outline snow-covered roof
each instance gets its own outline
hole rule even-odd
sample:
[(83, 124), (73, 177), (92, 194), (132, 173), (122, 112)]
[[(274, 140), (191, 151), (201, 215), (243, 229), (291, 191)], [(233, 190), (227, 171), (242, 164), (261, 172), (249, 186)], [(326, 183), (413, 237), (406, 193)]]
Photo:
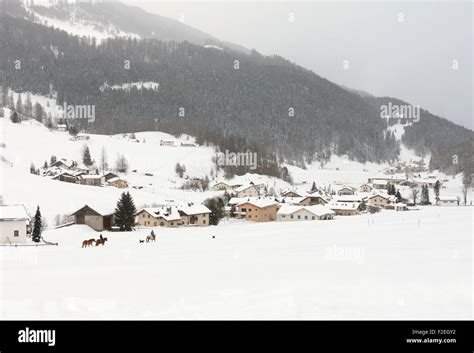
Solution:
[(75, 211), (71, 213), (73, 215), (84, 208), (84, 207), (88, 207), (102, 216), (105, 216), (110, 215), (115, 213), (115, 207), (113, 206), (104, 206), (95, 204), (91, 205), (85, 204), (85, 205), (81, 207)]
[(458, 197), (450, 195), (445, 195), (447, 196), (439, 196), (439, 201), (458, 201)]
[(234, 189), (237, 192), (241, 192), (250, 188), (251, 187), (255, 187), (255, 185), (249, 184), (245, 184), (247, 185), (242, 185)]
[(51, 166), (56, 166), (58, 164), (63, 164), (67, 167), (70, 168), (74, 165), (74, 161), (73, 160), (61, 159), (51, 164)]
[(335, 196), (335, 200), (338, 202), (361, 202), (367, 197), (361, 194), (355, 194), (353, 195), (341, 195)]
[(100, 179), (103, 177), (100, 175), (81, 175), (80, 177), (84, 179)]
[(29, 220), (30, 218), (28, 214), (24, 205), (0, 205), (0, 221), (6, 221), (25, 220)]
[(355, 189), (349, 186), (345, 186), (341, 187), (339, 190), (338, 188), (338, 192), (342, 190), (348, 189), (346, 190), (354, 191)]
[[(236, 205), (243, 202), (243, 201), (249, 199), (244, 197), (245, 198), (232, 197), (228, 202), (229, 205)], [(249, 198), (252, 199), (254, 198)]]
[(162, 218), (166, 220), (167, 221), (171, 221), (180, 220), (181, 218), (177, 208), (173, 206), (171, 207), (162, 206), (162, 207), (145, 208), (138, 211), (137, 214), (142, 212), (143, 211), (149, 213), (152, 217), (157, 218)]
[(178, 210), (188, 215), (204, 214), (211, 213), (211, 209), (210, 211), (205, 205), (199, 204), (192, 205), (180, 206), (178, 206)]
[(276, 205), (279, 203), (272, 198), (244, 198), (244, 201), (238, 204), (239, 205), (247, 204), (247, 203), (260, 208), (268, 207), (271, 206)]
[(358, 209), (360, 204), (357, 202), (333, 202), (326, 206), (328, 207), (332, 210), (354, 210)]
[(389, 181), (388, 180), (384, 180), (376, 179), (377, 180), (373, 180), (372, 184), (375, 185), (387, 185)]
[(290, 204), (299, 204), (307, 197), (284, 197), (283, 199), (285, 203)]
[(112, 178), (107, 181), (108, 183), (112, 183), (114, 182), (124, 180), (119, 177), (114, 177)]
[(310, 212), (318, 216), (322, 216), (328, 214), (335, 214), (335, 212), (328, 207), (324, 205), (313, 205), (311, 206), (306, 206), (305, 208)]
[(277, 213), (278, 214), (290, 215), (301, 210), (306, 210), (311, 213), (319, 217), (324, 215), (331, 214), (335, 214), (335, 212), (331, 210), (331, 209), (327, 207), (322, 205), (304, 206), (290, 205), (286, 204), (281, 207)]
[(375, 197), (381, 197), (385, 199), (389, 200), (391, 195), (389, 195), (385, 193), (379, 192), (377, 192), (373, 194), (368, 197), (368, 199), (371, 199)]

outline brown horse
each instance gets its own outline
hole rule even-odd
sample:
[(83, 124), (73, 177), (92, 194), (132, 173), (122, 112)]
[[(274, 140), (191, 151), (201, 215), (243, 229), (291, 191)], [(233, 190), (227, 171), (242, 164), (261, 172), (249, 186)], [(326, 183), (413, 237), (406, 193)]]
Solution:
[(154, 235), (149, 235), (146, 237), (146, 241), (147, 243), (151, 241), (155, 242), (156, 240), (156, 236)]
[(105, 237), (106, 238), (101, 238), (96, 240), (96, 246), (103, 245), (105, 245), (105, 242), (109, 240)]
[(82, 244), (82, 248), (90, 246), (93, 246), (93, 243), (97, 241), (94, 239), (90, 239), (88, 240), (84, 240)]

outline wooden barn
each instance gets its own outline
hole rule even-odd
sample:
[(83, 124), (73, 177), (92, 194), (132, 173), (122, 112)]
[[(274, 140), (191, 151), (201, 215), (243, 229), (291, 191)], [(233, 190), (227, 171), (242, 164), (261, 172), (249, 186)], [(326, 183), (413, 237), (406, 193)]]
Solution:
[(93, 208), (87, 205), (86, 205), (81, 208), (73, 213), (72, 214), (74, 217), (74, 224), (85, 224), (97, 231), (110, 230), (114, 223), (114, 209), (104, 210), (96, 208)]

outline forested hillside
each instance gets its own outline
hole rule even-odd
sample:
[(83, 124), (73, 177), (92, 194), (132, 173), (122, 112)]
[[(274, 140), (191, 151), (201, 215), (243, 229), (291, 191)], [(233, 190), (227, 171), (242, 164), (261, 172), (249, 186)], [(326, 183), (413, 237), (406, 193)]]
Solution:
[[(387, 122), (380, 118), (380, 105), (392, 100), (395, 104), (397, 99), (362, 97), (280, 57), (266, 57), (253, 50), (249, 55), (228, 49), (220, 50), (186, 42), (162, 41), (154, 39), (110, 39), (99, 45), (93, 40), (75, 37), (64, 32), (33, 23), (27, 19), (3, 14), (2, 19), (2, 34), (0, 41), (3, 52), (3, 86), (22, 92), (27, 91), (47, 95), (57, 91), (57, 103), (96, 105), (96, 119), (94, 123), (83, 127), (92, 132), (111, 133), (158, 130), (175, 134), (186, 133), (197, 137), (199, 143), (215, 143), (221, 150), (244, 151), (248, 149), (258, 152), (261, 160), (258, 167), (266, 166), (267, 174), (278, 175), (277, 162), (285, 161), (301, 164), (330, 158), (331, 154), (347, 154), (352, 160), (380, 162), (395, 160), (399, 153), (398, 143), (390, 133), (385, 133)], [(422, 110), (421, 121), (406, 129), (402, 142), (420, 152), (433, 151), (441, 144), (459, 143), (472, 136), (472, 132)], [(141, 81), (159, 82), (159, 89), (138, 89), (124, 90), (100, 89), (105, 85), (119, 85)], [(18, 59), (22, 63), (19, 71), (14, 65)]]

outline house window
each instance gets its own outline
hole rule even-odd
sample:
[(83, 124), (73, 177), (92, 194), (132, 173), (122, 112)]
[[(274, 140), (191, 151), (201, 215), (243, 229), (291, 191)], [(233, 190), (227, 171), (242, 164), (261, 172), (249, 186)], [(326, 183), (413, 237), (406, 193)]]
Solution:
[(147, 215), (143, 214), (143, 218), (145, 218), (145, 216)]
[(308, 218), (308, 216), (305, 216), (306, 221)]
[(301, 219), (301, 216), (299, 215), (296, 217), (299, 219)]
[(164, 222), (160, 222), (160, 226), (164, 226)]
[(283, 218), (285, 218), (285, 215), (280, 216)]
[(14, 237), (19, 237), (19, 231), (18, 230), (14, 230)]
[(241, 208), (242, 213), (243, 212), (246, 212), (246, 208)]
[(206, 220), (203, 220), (203, 224), (206, 224)]
[(289, 217), (292, 219), (295, 217), (292, 215)]
[(174, 225), (174, 222), (170, 222), (170, 225)]
[(315, 216), (312, 216), (312, 220), (315, 220)]
[(154, 226), (157, 226), (157, 222), (154, 222)]

